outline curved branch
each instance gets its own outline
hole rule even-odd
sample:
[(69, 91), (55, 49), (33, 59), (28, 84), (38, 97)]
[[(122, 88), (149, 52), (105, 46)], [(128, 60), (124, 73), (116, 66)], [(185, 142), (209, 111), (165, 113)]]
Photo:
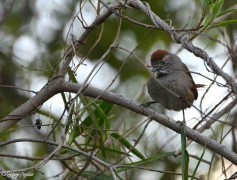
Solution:
[(194, 55), (203, 59), (211, 69), (214, 73), (220, 76), (225, 80), (232, 88), (236, 95), (237, 93), (237, 86), (234, 80), (234, 78), (229, 75), (222, 70), (213, 60), (207, 53), (206, 51), (198, 47), (194, 46), (188, 37), (187, 37), (182, 34), (175, 32), (172, 27), (165, 22), (151, 10), (149, 4), (145, 2), (146, 3), (143, 3), (139, 0), (129, 0), (126, 4), (134, 8), (139, 9), (149, 16), (152, 21), (154, 25), (166, 31), (172, 38), (175, 42), (180, 44), (186, 49), (194, 54)]
[[(21, 105), (7, 116), (3, 119), (0, 122), (0, 132), (13, 126), (21, 119), (31, 114), (41, 105), (54, 95), (57, 94), (57, 89), (53, 88), (55, 87), (55, 78), (62, 78), (66, 75), (69, 65), (71, 62), (75, 54), (75, 51), (79, 49), (79, 48), (86, 40), (94, 28), (104, 22), (112, 13), (110, 10), (106, 10), (102, 15), (98, 16), (90, 26), (85, 31), (81, 36), (79, 40), (75, 42), (73, 46), (70, 46), (65, 54), (64, 59), (63, 57), (62, 65), (58, 73), (58, 76), (55, 77), (46, 85), (33, 97), (23, 104)], [(114, 6), (111, 8), (115, 9), (119, 6)]]
[[(110, 10), (106, 10), (102, 15), (98, 16), (90, 26), (86, 28), (85, 32), (81, 35), (80, 39), (76, 41), (73, 45), (74, 46), (70, 46), (65, 54), (62, 64), (61, 68), (58, 74), (60, 76), (65, 76), (66, 74), (70, 63), (75, 54), (75, 50), (76, 51), (83, 45), (90, 34), (94, 28), (104, 22), (112, 13)], [(112, 9), (115, 9), (119, 6), (113, 6)]]
[[(97, 98), (113, 103), (137, 113), (148, 117), (176, 132), (179, 133), (181, 132), (181, 125), (171, 118), (162, 114), (156, 113), (153, 109), (149, 108), (145, 108), (141, 106), (141, 104), (130, 100), (130, 99), (124, 97), (115, 93), (111, 92), (104, 92), (104, 90), (102, 90), (88, 86), (83, 91), (84, 95), (89, 96), (95, 98)], [(223, 145), (217, 142), (216, 141), (204, 136), (198, 132), (188, 127), (186, 127), (186, 137), (200, 144), (205, 146), (214, 152), (215, 152), (224, 157), (230, 161), (235, 164), (237, 164), (237, 154), (232, 151), (228, 149)], [(61, 90), (69, 92), (76, 93), (81, 86), (80, 84), (76, 84), (68, 82), (62, 82), (60, 85)]]
[[(20, 119), (25, 116), (29, 113), (36, 109), (36, 105), (40, 105), (45, 101), (56, 94), (62, 92), (66, 92), (77, 93), (81, 86), (82, 85), (64, 81), (64, 79), (60, 78), (56, 78), (50, 82), (48, 86), (47, 86), (38, 94), (19, 107), (6, 117), (0, 123), (0, 131), (13, 126)], [(85, 86), (82, 92), (85, 95), (90, 97), (97, 98), (107, 101), (125, 108), (140, 114), (148, 117), (180, 134), (181, 128), (180, 124), (171, 118), (162, 114), (156, 113), (153, 109), (140, 106), (140, 104), (122, 96), (112, 92), (106, 92), (103, 90), (88, 86)], [(186, 126), (186, 136), (190, 139), (200, 144), (205, 146), (214, 152), (215, 152), (224, 157), (233, 163), (237, 165), (237, 154), (236, 154), (221, 144), (209, 138), (204, 136), (198, 132)]]
[(30, 115), (36, 111), (42, 104), (55, 95), (59, 92), (57, 88), (56, 89), (59, 78), (60, 79), (64, 80), (63, 79), (58, 77), (53, 79), (46, 85), (34, 96), (24, 103), (22, 104), (8, 115), (1, 120), (0, 123), (0, 132), (2, 132), (2, 131), (12, 127), (20, 120), (25, 117)]
[[(0, 132), (11, 127), (16, 124), (19, 120), (35, 111), (41, 105), (50, 98), (58, 93), (63, 92), (68, 92), (77, 93), (81, 86), (80, 84), (76, 84), (64, 81), (63, 77), (66, 73), (70, 62), (74, 54), (72, 47), (68, 51), (62, 65), (62, 68), (59, 74), (60, 76), (55, 77), (36, 95), (20, 106), (7, 116), (0, 122)], [(177, 123), (172, 119), (164, 115), (157, 113), (150, 108), (141, 107), (139, 103), (130, 100), (120, 95), (110, 92), (104, 92), (104, 90), (97, 89), (92, 87), (86, 86), (82, 92), (87, 96), (98, 98), (110, 102), (131, 110), (132, 111), (148, 117), (180, 134), (181, 126)], [(190, 51), (207, 61), (212, 68), (214, 72), (223, 77), (227, 82), (231, 84), (234, 89), (235, 85), (230, 76), (226, 74), (213, 62), (212, 58), (209, 57), (206, 52), (194, 46), (186, 39), (172, 31), (171, 27), (170, 27), (156, 16), (150, 9), (139, 1), (129, 1), (134, 3), (138, 3), (140, 7), (146, 8), (146, 12), (154, 18), (156, 24), (168, 31), (171, 35), (177, 42), (182, 43), (184, 47), (189, 48), (190, 46)], [(237, 164), (237, 154), (231, 151), (224, 146), (217, 142), (204, 136), (188, 127), (186, 127), (186, 136), (190, 139), (200, 144), (204, 145), (213, 151), (224, 157), (235, 164)], [(97, 24), (101, 23), (111, 14), (107, 11), (104, 15), (102, 19), (96, 19)], [(84, 40), (88, 37), (89, 30), (79, 39)], [(81, 45), (81, 41), (78, 41), (74, 48), (78, 49)]]
[[(21, 139), (16, 139), (12, 140), (2, 143), (0, 143), (0, 147), (18, 142), (30, 142), (37, 143), (35, 142), (47, 144), (59, 147), (59, 143), (44, 139), (40, 139), (24, 138), (19, 138)], [(86, 157), (90, 158), (104, 166), (109, 168), (111, 165), (105, 162), (94, 156), (90, 153), (87, 153), (79, 149), (76, 149), (66, 145), (62, 145), (63, 148), (70, 150), (79, 154), (81, 154)], [(32, 168), (25, 168), (23, 169), (18, 169), (11, 172), (20, 172), (31, 169)], [(12, 171), (8, 171), (6, 172), (10, 172)]]

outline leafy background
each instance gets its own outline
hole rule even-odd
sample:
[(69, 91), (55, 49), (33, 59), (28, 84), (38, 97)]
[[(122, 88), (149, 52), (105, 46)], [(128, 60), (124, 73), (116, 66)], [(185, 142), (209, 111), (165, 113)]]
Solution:
[[(0, 97), (1, 116), (3, 117), (35, 94), (14, 87), (35, 91), (40, 90), (57, 71), (64, 53), (68, 46), (78, 39), (84, 30), (82, 25), (89, 26), (96, 16), (98, 1), (77, 1), (43, 0), (33, 1), (29, 0), (15, 1), (0, 1), (0, 80), (1, 84)], [(95, 101), (81, 96), (76, 103), (68, 125), (68, 145), (79, 147), (86, 152), (94, 152), (97, 157), (109, 162), (129, 163), (130, 166), (144, 166), (148, 168), (161, 170), (163, 173), (148, 171), (125, 167), (121, 169), (119, 174), (122, 178), (133, 179), (149, 177), (151, 179), (172, 179), (181, 177), (164, 171), (175, 172), (180, 172), (180, 158), (173, 158), (173, 151), (178, 150), (180, 143), (179, 135), (164, 127), (128, 110), (102, 101)], [(157, 49), (166, 49), (179, 55), (191, 70), (214, 79), (214, 75), (207, 71), (206, 67), (202, 60), (198, 59), (175, 43), (165, 31), (135, 24), (125, 19), (121, 18), (121, 26), (118, 16), (113, 15), (101, 26), (96, 28), (89, 37), (85, 44), (79, 50), (71, 66), (71, 72), (67, 78), (72, 81), (82, 83), (95, 64), (107, 50), (117, 37), (119, 43), (117, 48), (107, 59), (91, 83), (95, 86), (104, 89), (111, 85), (110, 90), (142, 103), (149, 101), (145, 86), (149, 76), (148, 67), (150, 54)], [(181, 1), (147, 1), (154, 12), (181, 33), (193, 38), (193, 42), (208, 52), (220, 66), (226, 63), (224, 70), (235, 77), (236, 70), (236, 14), (236, 1), (212, 0), (183, 0)], [(45, 138), (50, 130), (50, 124), (56, 123), (73, 94), (64, 93), (54, 97), (44, 104), (39, 111), (24, 119), (16, 126), (8, 131), (1, 134), (0, 140), (3, 142), (15, 138), (31, 137), (36, 138)], [(38, 157), (42, 157), (52, 151), (52, 146), (45, 144), (27, 143), (23, 142), (1, 148), (0, 152), (4, 153)], [(210, 166), (207, 162), (197, 167), (197, 160), (190, 158), (190, 173), (194, 173), (194, 168), (198, 167), (197, 176), (206, 176), (209, 170), (212, 177), (222, 177), (221, 162), (218, 157), (212, 158), (212, 153), (205, 149), (204, 158), (211, 162)], [(41, 169), (44, 174), (35, 173), (34, 178), (50, 177), (59, 173), (72, 162), (50, 161)], [(213, 99), (213, 96), (223, 97), (228, 93), (227, 89), (213, 85), (208, 95), (204, 96), (203, 107), (209, 109), (218, 103), (218, 99)], [(36, 161), (20, 160), (12, 158), (1, 157), (0, 166), (6, 169), (17, 169), (32, 166)], [(219, 123), (214, 128), (216, 136), (209, 130), (205, 134), (218, 140), (223, 139), (223, 143), (233, 142), (235, 136), (231, 135), (223, 124)], [(142, 23), (152, 25), (150, 19), (140, 11), (127, 8), (121, 12), (124, 16)], [(165, 111), (160, 105), (153, 106), (158, 112), (165, 113), (176, 119), (182, 118), (181, 113)], [(187, 110), (188, 123), (192, 125), (197, 119), (199, 113), (194, 110)], [(94, 176), (98, 169), (91, 164), (80, 176), (89, 177)], [(204, 148), (194, 143), (187, 150), (200, 157)], [(210, 85), (210, 81), (198, 75), (193, 74), (195, 82)], [(77, 166), (85, 166), (83, 157), (78, 157), (73, 160)], [(236, 113), (234, 109), (224, 120), (234, 122)], [(59, 133), (60, 125), (49, 138), (52, 140), (57, 140)], [(34, 126), (36, 119), (41, 119), (44, 125), (39, 130)], [(112, 178), (107, 174), (102, 172), (102, 178)], [(200, 90), (199, 98), (203, 96), (206, 90)], [(85, 59), (84, 64), (78, 66), (80, 59)], [(62, 150), (61, 155), (74, 153)], [(236, 153), (236, 146), (234, 142), (231, 147)], [(225, 83), (221, 78), (216, 78), (218, 82)], [(118, 1), (107, 1), (111, 5)], [(194, 104), (199, 106), (200, 99)], [(105, 8), (105, 7), (101, 7), (101, 14)], [(132, 50), (135, 55), (129, 55)], [(217, 41), (223, 42), (227, 47)], [(86, 107), (80, 112), (82, 106)], [(138, 145), (133, 148), (134, 143)], [(74, 167), (75, 172), (79, 170)]]

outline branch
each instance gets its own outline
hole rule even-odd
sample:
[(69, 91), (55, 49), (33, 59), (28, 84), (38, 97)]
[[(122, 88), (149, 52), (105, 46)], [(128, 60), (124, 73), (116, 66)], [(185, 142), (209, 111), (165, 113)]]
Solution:
[(218, 112), (211, 116), (213, 117), (210, 117), (210, 120), (209, 120), (198, 129), (196, 130), (201, 133), (205, 131), (205, 130), (210, 128), (213, 123), (215, 122), (221, 117), (225, 114), (227, 114), (232, 109), (236, 106), (237, 102), (237, 98), (236, 98), (231, 101), (231, 102)]
[[(153, 109), (149, 108), (145, 108), (141, 106), (141, 104), (130, 100), (130, 99), (124, 97), (115, 93), (111, 92), (104, 92), (104, 90), (99, 89), (88, 86), (83, 91), (84, 95), (95, 98), (98, 98), (125, 108), (137, 113), (148, 117), (176, 132), (179, 133), (181, 132), (181, 126), (176, 121), (169, 117), (162, 114), (156, 113)], [(224, 157), (234, 164), (237, 164), (237, 154), (228, 149), (224, 146), (216, 141), (204, 136), (198, 132), (188, 127), (186, 127), (186, 137), (206, 147)], [(81, 85), (68, 82), (61, 82), (60, 85), (61, 90), (63, 91), (75, 93), (80, 89)]]
[[(35, 142), (47, 144), (59, 147), (59, 143), (44, 139), (40, 139), (24, 138), (19, 138), (21, 139), (16, 139), (12, 140), (2, 143), (0, 143), (0, 147), (1, 147), (18, 142), (30, 142), (37, 143)], [(105, 162), (94, 156), (90, 153), (87, 153), (79, 149), (76, 149), (66, 145), (62, 145), (62, 147), (68, 150), (75, 152), (84, 156), (90, 158), (104, 166), (110, 168), (111, 166), (111, 165)], [(29, 168), (23, 168), (25, 169), (20, 169), (14, 170), (11, 172), (20, 172), (31, 169)], [(12, 171), (7, 171), (8, 173)]]
[(57, 86), (57, 79), (62, 79), (58, 77), (59, 78), (55, 78), (42, 88), (35, 96), (31, 98), (27, 101), (21, 105), (0, 121), (0, 132), (9, 128), (13, 126), (21, 119), (32, 114), (35, 111), (45, 102), (56, 94), (58, 93), (58, 91), (55, 87)]
[[(85, 42), (89, 35), (95, 27), (104, 22), (112, 13), (110, 10), (106, 10), (102, 15), (98, 16), (92, 24), (85, 31), (81, 36), (79, 40), (72, 46), (69, 47), (69, 48), (65, 54), (60, 70), (57, 77), (55, 77), (47, 84), (33, 97), (23, 104), (21, 105), (7, 116), (0, 121), (0, 132), (13, 126), (21, 119), (27, 116), (32, 114), (40, 106), (49, 99), (56, 94), (57, 94), (57, 89), (55, 89), (55, 83), (54, 78), (63, 78), (66, 74), (70, 63), (75, 54), (75, 51), (79, 49), (84, 42)], [(113, 9), (116, 9), (117, 6), (114, 6)]]
[[(142, 107), (140, 103), (131, 100), (115, 93), (111, 92), (106, 92), (103, 90), (88, 86), (85, 86), (82, 92), (84, 95), (95, 98), (98, 98), (125, 108), (154, 120), (159, 123), (178, 133), (180, 133), (181, 126), (176, 121), (169, 117), (162, 114), (156, 113), (152, 108), (146, 108)], [(50, 82), (48, 86), (45, 87), (42, 91), (27, 102), (23, 104), (10, 114), (1, 121), (0, 126), (0, 131), (2, 131), (8, 127), (12, 127), (20, 119), (28, 114), (34, 110), (36, 105), (41, 105), (42, 101), (45, 101), (54, 95), (61, 92), (66, 92), (77, 93), (81, 86), (82, 85), (64, 81), (64, 79), (60, 78), (56, 78)], [(205, 146), (214, 152), (215, 152), (224, 157), (234, 164), (237, 164), (237, 154), (231, 151), (224, 146), (217, 142), (209, 138), (204, 136), (190, 128), (186, 126), (186, 136), (190, 139), (200, 144)]]
[[(16, 124), (19, 120), (35, 111), (40, 106), (50, 98), (58, 93), (63, 92), (68, 92), (77, 93), (81, 86), (80, 84), (76, 84), (68, 82), (66, 82), (63, 78), (66, 73), (72, 58), (74, 55), (73, 46), (67, 52), (65, 57), (63, 61), (62, 68), (58, 76), (50, 80), (50, 82), (43, 88), (36, 95), (20, 106), (7, 116), (0, 123), (0, 132), (11, 127)], [(157, 113), (150, 108), (141, 107), (139, 103), (130, 100), (120, 95), (110, 92), (106, 92), (103, 90), (97, 89), (86, 85), (82, 92), (84, 95), (92, 97), (101, 99), (123, 107), (132, 111), (148, 117), (180, 134), (181, 126), (177, 123), (172, 119), (164, 115)], [(131, 6), (138, 7), (149, 15), (152, 19), (155, 25), (161, 27), (167, 31), (177, 42), (182, 44), (185, 48), (192, 52), (199, 57), (202, 57), (208, 64), (212, 68), (214, 72), (223, 77), (227, 82), (231, 84), (233, 89), (235, 89), (235, 85), (233, 80), (230, 76), (226, 74), (213, 62), (212, 58), (209, 57), (206, 52), (194, 46), (185, 38), (172, 31), (172, 28), (164, 22), (150, 10), (149, 6), (143, 4), (139, 1), (130, 1), (129, 3)], [(186, 136), (190, 139), (196, 142), (205, 146), (214, 152), (215, 152), (224, 157), (235, 164), (237, 164), (237, 155), (219, 143), (202, 135), (188, 127), (186, 127)], [(93, 26), (91, 28), (103, 22), (112, 12), (107, 11), (101, 17), (96, 19)], [(81, 45), (81, 40), (85, 40), (88, 36), (91, 30), (86, 30), (78, 42), (74, 46), (74, 50), (78, 49)]]
[[(65, 54), (64, 59), (62, 63), (61, 69), (60, 70), (58, 74), (60, 76), (65, 76), (66, 74), (70, 63), (75, 54), (75, 50), (76, 51), (83, 45), (90, 34), (94, 28), (104, 22), (112, 13), (109, 9), (102, 14), (103, 15), (98, 16), (95, 20), (90, 26), (86, 28), (85, 32), (81, 35), (80, 39), (78, 40), (71, 46), (69, 48)], [(117, 6), (115, 6), (111, 8), (116, 10)]]
[(131, 0), (127, 2), (127, 6), (128, 5), (134, 8), (139, 9), (149, 16), (152, 21), (154, 25), (166, 31), (172, 38), (176, 43), (180, 44), (186, 49), (194, 54), (194, 55), (203, 59), (211, 69), (214, 73), (222, 77), (231, 87), (235, 93), (236, 95), (237, 93), (237, 86), (233, 78), (222, 70), (213, 60), (207, 53), (207, 52), (200, 48), (193, 45), (190, 39), (182, 34), (175, 32), (173, 28), (165, 22), (158, 16), (153, 12), (151, 10), (149, 4), (145, 2), (143, 3), (139, 0)]

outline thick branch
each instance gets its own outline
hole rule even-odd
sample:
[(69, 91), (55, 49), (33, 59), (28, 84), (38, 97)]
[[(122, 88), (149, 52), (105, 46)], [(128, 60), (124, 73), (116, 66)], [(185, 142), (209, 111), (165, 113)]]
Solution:
[[(50, 82), (39, 91), (37, 95), (33, 97), (13, 111), (13, 112), (0, 121), (0, 132), (13, 126), (21, 119), (29, 115), (35, 111), (40, 106), (50, 98), (55, 95), (57, 91), (54, 87), (56, 81), (53, 81), (56, 79), (54, 79)], [(74, 55), (75, 51), (79, 49), (79, 48), (86, 40), (94, 28), (104, 22), (112, 13), (110, 10), (106, 10), (102, 15), (98, 16), (92, 24), (85, 31), (81, 36), (79, 40), (72, 46), (68, 49), (63, 60), (62, 65), (57, 77), (56, 78), (64, 77), (66, 74), (70, 63)], [(115, 6), (111, 8), (115, 8), (118, 6)]]
[[(110, 92), (105, 92), (102, 90), (95, 88), (90, 87), (88, 86), (84, 91), (84, 95), (89, 96), (94, 98), (98, 98), (118, 105), (137, 113), (141, 114), (150, 118), (176, 132), (179, 133), (181, 128), (179, 124), (175, 121), (169, 117), (155, 112), (155, 111), (150, 108), (146, 108), (142, 107), (139, 103), (132, 101), (120, 95)], [(214, 152), (215, 152), (224, 157), (230, 161), (235, 164), (237, 164), (237, 154), (228, 149), (224, 146), (216, 141), (204, 136), (198, 132), (188, 127), (186, 127), (186, 136), (190, 139), (200, 144), (205, 146)], [(81, 85), (68, 82), (63, 82), (65, 83), (61, 83), (61, 90), (69, 92), (76, 93), (81, 86)]]
[(30, 115), (39, 108), (42, 104), (55, 95), (59, 92), (57, 88), (58, 79), (62, 79), (60, 78), (59, 77), (54, 79), (46, 85), (33, 97), (21, 105), (13, 111), (7, 116), (3, 118), (0, 122), (0, 132), (9, 128), (15, 125), (17, 122), (25, 117)]
[[(80, 84), (76, 84), (64, 81), (62, 78), (56, 78), (50, 82), (49, 85), (44, 88), (35, 96), (19, 107), (6, 117), (0, 123), (0, 132), (7, 128), (12, 127), (19, 120), (33, 111), (45, 101), (56, 94), (62, 92), (68, 92), (77, 93), (81, 86)], [(88, 86), (83, 90), (83, 94), (90, 97), (97, 98), (116, 104), (132, 111), (148, 117), (180, 134), (180, 125), (175, 121), (169, 117), (155, 112), (155, 111), (150, 108), (143, 108), (140, 104), (115, 93), (109, 92), (105, 92), (102, 90)], [(231, 151), (224, 146), (217, 142), (204, 136), (188, 127), (186, 127), (186, 136), (190, 139), (196, 142), (205, 146), (211, 150), (215, 152), (224, 157), (235, 164), (237, 164), (237, 154)]]
[[(19, 120), (35, 111), (37, 108), (50, 98), (58, 93), (63, 92), (70, 92), (77, 93), (81, 86), (82, 85), (65, 82), (63, 78), (57, 77), (51, 80), (38, 94), (30, 99), (25, 103), (20, 106), (7, 116), (0, 123), (0, 132), (15, 125)], [(117, 94), (110, 92), (105, 92), (102, 90), (90, 87), (86, 87), (83, 92), (87, 96), (101, 99), (123, 107), (135, 112), (143, 115), (148, 117), (169, 128), (178, 133), (180, 133), (180, 125), (170, 118), (164, 115), (157, 113), (150, 108), (141, 107), (139, 103), (132, 101)], [(184, 38), (172, 31), (171, 27), (170, 27), (156, 16), (150, 9), (139, 1), (129, 1), (134, 3), (138, 3), (142, 10), (144, 11), (151, 17), (156, 25), (163, 28), (168, 31), (171, 35), (178, 43), (182, 43), (184, 47), (203, 59), (207, 61), (207, 62), (216, 74), (221, 75), (227, 82), (231, 84), (234, 89), (235, 85), (233, 80), (230, 76), (224, 73), (213, 61), (207, 54), (206, 52), (194, 46)], [(193, 130), (186, 126), (186, 134), (188, 138), (198, 143), (206, 146), (213, 151), (219, 154), (235, 164), (237, 164), (237, 155), (233, 152), (229, 150), (224, 146), (213, 140), (208, 138)], [(61, 70), (59, 74), (61, 76), (65, 75), (70, 62), (75, 53), (70, 48), (63, 62)], [(96, 19), (96, 24), (99, 24), (105, 20), (111, 13), (107, 11), (102, 19)], [(84, 41), (88, 36), (91, 30), (87, 30), (80, 40)], [(80, 46), (81, 42), (79, 40), (75, 47), (77, 50)], [(93, 24), (91, 28), (95, 27)], [(146, 9), (143, 10), (142, 7)]]

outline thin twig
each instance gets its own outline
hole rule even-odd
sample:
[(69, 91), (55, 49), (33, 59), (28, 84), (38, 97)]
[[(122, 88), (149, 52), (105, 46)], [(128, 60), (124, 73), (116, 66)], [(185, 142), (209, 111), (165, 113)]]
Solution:
[(203, 59), (211, 69), (214, 73), (220, 76), (225, 79), (228, 84), (232, 87), (234, 93), (237, 94), (237, 86), (234, 80), (234, 78), (229, 75), (222, 70), (208, 54), (206, 51), (198, 47), (193, 45), (193, 44), (188, 37), (182, 34), (177, 33), (173, 28), (164, 21), (152, 11), (148, 3), (144, 2), (143, 4), (140, 0), (129, 0), (127, 4), (134, 8), (139, 9), (149, 16), (154, 24), (155, 25), (161, 28), (167, 32), (175, 42), (180, 44), (186, 49), (194, 54), (194, 55)]

